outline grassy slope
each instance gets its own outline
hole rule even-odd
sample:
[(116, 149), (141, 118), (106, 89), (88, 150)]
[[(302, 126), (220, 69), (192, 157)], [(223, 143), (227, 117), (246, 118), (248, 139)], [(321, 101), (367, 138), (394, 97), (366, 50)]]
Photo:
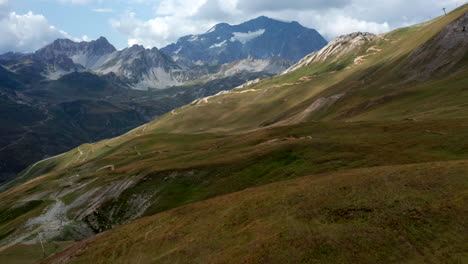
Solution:
[(19, 244), (0, 252), (0, 263), (17, 264), (32, 264), (36, 263), (40, 260), (64, 249), (72, 244), (72, 242), (53, 242), (49, 243), (44, 243), (44, 252), (40, 244), (31, 245)]
[(467, 260), (468, 247), (466, 214), (468, 178), (468, 161), (455, 161), (362, 169), (315, 175), (247, 190), (179, 208), (133, 222), (79, 243), (49, 260), (52, 264), (66, 259), (69, 263), (297, 263), (462, 263)]
[[(264, 124), (273, 123), (305, 109), (313, 102), (320, 97), (347, 92), (352, 94), (348, 100), (339, 104), (348, 109), (385, 97), (394, 96), (396, 92), (403, 98), (405, 93), (421, 94), (431, 82), (404, 82), (408, 77), (402, 71), (410, 59), (408, 55), (415, 49), (434, 38), (441, 30), (468, 11), (468, 4), (445, 16), (423, 24), (397, 30), (381, 36), (375, 40), (354, 50), (350, 58), (341, 58), (338, 62), (334, 62), (332, 57), (321, 63), (311, 65), (288, 74), (276, 77), (245, 88), (243, 90), (256, 90), (240, 94), (229, 94), (209, 99), (207, 103), (187, 106), (177, 110), (175, 114), (167, 114), (162, 118), (150, 124), (148, 129), (153, 129), (158, 131), (177, 132), (181, 133), (207, 131), (241, 131), (247, 129), (254, 129)], [(451, 94), (450, 99), (458, 98), (462, 99), (468, 97), (468, 90), (459, 88), (468, 86), (468, 71), (464, 71), (458, 76), (459, 82), (457, 90)], [(353, 64), (354, 58), (360, 55), (369, 54), (365, 51), (372, 46), (382, 50), (374, 55), (368, 56), (362, 64)], [(353, 115), (338, 118), (342, 120), (381, 120), (381, 116), (374, 114), (358, 118)], [(410, 108), (425, 104), (425, 100), (419, 101), (417, 96), (412, 96), (403, 107)], [(446, 100), (437, 105), (431, 105), (443, 111), (446, 107), (453, 107), (454, 102)], [(430, 101), (438, 97), (436, 91), (431, 94), (426, 92), (426, 99)], [(402, 118), (397, 110), (391, 114), (391, 118)], [(312, 76), (311, 80), (303, 81), (299, 80), (305, 76)], [(441, 82), (451, 83), (451, 80), (442, 78)], [(430, 119), (434, 117), (427, 114), (426, 119)], [(336, 63), (343, 64), (337, 68)], [(327, 119), (322, 116), (317, 119)], [(385, 106), (383, 102), (378, 106)], [(450, 58), (454, 60), (462, 58)], [(466, 109), (463, 114), (467, 114)]]
[[(434, 121), (367, 122), (349, 123), (334, 122), (308, 123), (257, 131), (246, 134), (229, 136), (208, 134), (187, 136), (171, 135), (150, 135), (128, 142), (101, 159), (64, 170), (55, 171), (0, 194), (2, 202), (0, 209), (6, 212), (30, 197), (40, 200), (52, 199), (46, 193), (51, 190), (60, 191), (72, 186), (89, 181), (95, 180), (85, 188), (65, 196), (62, 200), (69, 204), (85, 192), (99, 186), (105, 186), (133, 175), (138, 179), (134, 186), (128, 189), (117, 199), (113, 199), (97, 210), (101, 216), (100, 224), (104, 229), (126, 221), (125, 212), (132, 207), (131, 198), (135, 195), (154, 195), (144, 215), (149, 215), (189, 203), (281, 180), (290, 179), (312, 174), (354, 168), (415, 163), (443, 160), (468, 159), (468, 141), (468, 122), (464, 120)], [(16, 229), (33, 216), (38, 215), (51, 201), (38, 203), (34, 209), (17, 210), (7, 214), (14, 216), (0, 220), (0, 235), (5, 236), (15, 231), (20, 233), (28, 230)], [(115, 165), (116, 171), (96, 171), (100, 168), (110, 164)], [(70, 181), (70, 177), (78, 174), (79, 178), (73, 177), (76, 181)], [(140, 155), (135, 153), (135, 148), (139, 151)], [(71, 213), (70, 218), (76, 217)]]
[[(270, 79), (244, 89), (258, 91), (225, 95), (209, 99), (209, 103), (187, 106), (154, 122), (134, 130), (121, 137), (83, 146), (64, 155), (35, 167), (30, 176), (43, 175), (0, 194), (0, 198), (3, 202), (1, 210), (9, 210), (26, 197), (32, 196), (40, 200), (50, 199), (43, 193), (48, 190), (62, 190), (71, 180), (71, 176), (80, 175), (79, 182), (95, 180), (88, 188), (103, 186), (135, 175), (138, 179), (137, 184), (99, 210), (104, 216), (118, 208), (124, 210), (129, 207), (126, 200), (134, 194), (159, 192), (145, 214), (149, 215), (186, 204), (241, 190), (246, 188), (317, 173), (364, 167), (462, 159), (467, 159), (467, 112), (461, 103), (466, 96), (466, 72), (443, 78), (415, 83), (399, 83), (398, 72), (392, 72), (392, 68), (398, 68), (409, 52), (431, 38), (445, 26), (468, 10), (466, 6), (446, 16), (426, 24), (388, 33), (388, 39), (379, 39), (358, 51), (357, 55), (371, 45), (380, 45), (382, 52), (370, 57), (362, 64), (353, 66), (349, 69), (327, 63), (306, 67), (290, 74)], [(335, 106), (319, 116), (312, 116), (304, 120), (367, 120), (367, 122), (323, 122), (292, 125), (294, 117), (320, 96), (329, 96), (343, 91), (351, 92), (345, 89), (354, 89), (348, 103)], [(22, 213), (15, 219), (0, 222), (0, 235), (7, 235), (33, 215), (40, 214), (39, 210)], [(393, 94), (398, 87), (405, 92), (379, 107), (358, 111), (349, 116), (343, 114), (360, 105)], [(287, 126), (256, 130), (260, 125), (279, 122)], [(115, 165), (116, 171), (96, 171), (109, 164)], [(419, 121), (390, 121), (418, 115)], [(71, 203), (80, 194), (69, 194), (64, 202)], [(164, 132), (205, 132), (202, 134), (164, 134)], [(240, 134), (207, 134), (207, 132), (227, 132), (244, 132)], [(388, 89), (381, 89), (382, 82), (396, 84)], [(121, 223), (118, 214), (113, 221), (102, 225)], [(367, 80), (376, 79), (359, 86), (363, 76)], [(309, 80), (299, 81), (303, 76), (315, 76)], [(427, 106), (437, 98), (438, 105)], [(457, 107), (455, 112), (442, 110)], [(377, 70), (372, 67), (384, 61)], [(342, 63), (348, 63), (353, 59), (347, 59)], [(441, 85), (450, 89), (442, 90)]]

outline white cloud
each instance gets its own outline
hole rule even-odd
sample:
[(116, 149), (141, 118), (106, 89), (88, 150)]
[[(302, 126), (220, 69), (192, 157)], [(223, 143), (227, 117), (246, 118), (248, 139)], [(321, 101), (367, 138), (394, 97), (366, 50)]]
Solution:
[(129, 45), (140, 44), (149, 47), (155, 46), (162, 47), (177, 40), (181, 36), (205, 32), (215, 24), (221, 22), (240, 23), (261, 15), (265, 15), (275, 18), (287, 20), (295, 20), (306, 26), (317, 29), (329, 39), (333, 38), (339, 35), (356, 31), (367, 31), (375, 33), (381, 33), (392, 29), (387, 21), (378, 22), (354, 17), (345, 10), (355, 2), (371, 0), (294, 0), (289, 1), (279, 0), (163, 0), (155, 4), (155, 18), (141, 21), (134, 12), (130, 12), (118, 19), (111, 20), (112, 27), (127, 38)]
[(358, 31), (363, 32), (370, 32), (375, 34), (379, 34), (387, 32), (391, 30), (391, 28), (387, 22), (381, 23), (371, 22), (363, 20), (359, 20), (351, 17), (341, 15), (337, 15), (333, 17), (333, 21), (328, 20), (320, 15), (318, 20), (316, 18), (316, 25), (318, 25), (319, 31), (323, 35), (329, 39), (333, 39), (334, 37)]
[(0, 0), (0, 19), (2, 19), (7, 16), (10, 10), (10, 3), (9, 5), (8, 0)]
[(2, 36), (0, 39), (0, 52), (14, 51), (19, 52), (26, 52), (33, 51), (45, 45), (58, 38), (71, 38), (71, 36), (65, 32), (49, 24), (46, 18), (42, 15), (36, 14), (29, 12), (23, 15), (13, 12), (9, 12), (7, 15), (0, 19), (0, 35)]
[(115, 30), (127, 37), (129, 46), (136, 44), (144, 45), (146, 47), (162, 47), (175, 40), (181, 36), (197, 32), (204, 28), (208, 28), (212, 23), (205, 23), (201, 21), (194, 21), (190, 19), (190, 16), (181, 16), (177, 15), (173, 16), (161, 16), (148, 20), (144, 21), (137, 18), (135, 13), (129, 12), (117, 20), (111, 20), (110, 23)]
[(113, 9), (107, 8), (93, 8), (95, 9), (91, 9), (91, 11), (101, 13), (113, 13), (114, 11)]
[[(113, 13), (123, 9), (116, 6), (127, 6), (129, 11), (109, 21), (112, 27), (119, 33), (127, 39), (128, 45), (139, 44), (149, 47), (155, 46), (159, 48), (176, 41), (181, 36), (192, 34), (198, 34), (204, 32), (217, 23), (224, 22), (235, 24), (243, 22), (261, 15), (266, 15), (273, 18), (299, 22), (305, 26), (316, 29), (329, 40), (339, 35), (350, 33), (356, 31), (365, 31), (375, 33), (381, 33), (399, 27), (421, 22), (442, 14), (442, 6), (449, 10), (466, 2), (462, 0), (414, 0), (410, 1), (396, 0), (377, 1), (373, 0), (233, 0), (72, 0), (55, 0), (56, 2), (81, 5), (88, 5), (91, 11), (103, 13)], [(154, 18), (141, 19), (136, 11), (142, 8), (153, 8)], [(9, 14), (2, 12), (2, 3), (7, 3), (7, 0), (0, 0), (0, 18)], [(105, 3), (114, 3), (115, 10), (101, 6)]]

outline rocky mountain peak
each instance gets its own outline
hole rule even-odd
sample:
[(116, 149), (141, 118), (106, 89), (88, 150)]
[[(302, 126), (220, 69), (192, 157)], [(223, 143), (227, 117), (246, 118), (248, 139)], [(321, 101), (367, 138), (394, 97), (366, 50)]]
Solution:
[(59, 55), (65, 55), (69, 57), (78, 56), (76, 55), (85, 54), (88, 56), (100, 56), (106, 54), (112, 53), (116, 51), (115, 47), (109, 43), (107, 39), (103, 37), (101, 37), (95, 40), (88, 42), (84, 41), (80, 42), (75, 42), (71, 40), (67, 39), (58, 39), (43, 48), (39, 50), (35, 53), (37, 56), (42, 57), (50, 58)]
[(131, 51), (136, 51), (134, 52), (139, 51), (137, 52), (145, 51), (145, 50), (144, 46), (137, 44), (132, 45), (129, 49)]
[(357, 41), (369, 41), (373, 40), (376, 36), (376, 35), (371, 33), (365, 32), (354, 32), (354, 33), (343, 35), (337, 38), (332, 42), (334, 43), (338, 43), (350, 41), (354, 40)]
[(101, 36), (101, 37), (96, 40), (90, 42), (86, 45), (85, 43), (86, 49), (87, 51), (92, 53), (95, 55), (102, 55), (115, 52), (116, 48), (111, 44), (109, 42), (106, 38)]
[(214, 26), (209, 30), (205, 33), (211, 33), (217, 31), (222, 31), (230, 28), (232, 26), (226, 23), (219, 23)]
[(265, 16), (262, 16), (238, 25), (230, 25), (225, 23), (219, 24), (213, 27), (204, 34), (196, 35), (191, 35), (182, 37), (175, 43), (161, 49), (162, 52), (179, 60), (188, 61), (196, 64), (201, 62), (210, 65), (217, 65), (245, 59), (250, 55), (255, 59), (265, 60), (273, 56), (279, 56), (296, 62), (308, 54), (321, 48), (328, 43), (316, 30), (307, 28), (302, 26), (298, 23), (281, 21), (269, 18)]

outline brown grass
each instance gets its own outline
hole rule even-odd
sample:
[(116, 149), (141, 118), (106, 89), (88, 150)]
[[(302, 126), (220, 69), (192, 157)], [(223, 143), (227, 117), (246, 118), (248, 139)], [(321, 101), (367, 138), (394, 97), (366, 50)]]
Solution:
[(135, 221), (77, 244), (47, 261), (47, 263), (461, 263), (467, 259), (468, 246), (466, 217), (468, 177), (468, 161), (454, 161), (361, 169), (310, 176), (251, 189), (186, 206)]

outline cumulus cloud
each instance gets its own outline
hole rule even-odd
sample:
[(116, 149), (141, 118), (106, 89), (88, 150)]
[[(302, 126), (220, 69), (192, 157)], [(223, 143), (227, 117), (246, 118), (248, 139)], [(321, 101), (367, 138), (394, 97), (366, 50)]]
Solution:
[(315, 18), (316, 24), (320, 28), (318, 29), (321, 34), (325, 36), (329, 39), (333, 39), (334, 37), (358, 31), (363, 32), (370, 32), (375, 34), (379, 34), (387, 32), (391, 29), (387, 22), (381, 23), (372, 22), (363, 20), (359, 20), (348, 16), (340, 15), (335, 15), (333, 21), (329, 21), (321, 16), (319, 16), (319, 19)]
[(0, 0), (0, 53), (11, 51), (20, 52), (28, 52), (33, 51), (45, 45), (58, 38), (71, 38), (71, 36), (65, 32), (48, 23), (47, 19), (42, 15), (31, 12), (24, 14), (19, 14), (11, 11), (11, 7), (7, 0)]
[[(381, 33), (392, 29), (388, 21), (375, 21), (353, 16), (345, 10), (357, 6), (356, 2), (369, 1), (371, 0), (293, 0), (287, 1), (279, 0), (163, 0), (155, 3), (155, 17), (147, 20), (138, 20), (138, 14), (130, 12), (118, 19), (111, 20), (112, 27), (127, 38), (129, 45), (140, 44), (149, 47), (155, 46), (160, 47), (176, 41), (180, 37), (184, 35), (201, 33), (207, 30), (217, 23), (226, 22), (236, 24), (263, 15), (285, 20), (296, 20), (306, 26), (316, 29), (330, 39), (342, 34), (358, 31), (367, 31), (375, 33)], [(145, 0), (132, 0), (136, 2)]]
[(131, 12), (127, 12), (124, 16), (117, 20), (111, 20), (110, 22), (113, 28), (127, 37), (129, 46), (136, 44), (144, 45), (146, 47), (151, 47), (155, 46), (160, 47), (173, 41), (181, 36), (197, 32), (202, 28), (209, 27), (210, 24), (195, 23), (187, 17), (181, 16), (162, 16), (152, 19), (144, 21), (137, 18), (135, 13)]

